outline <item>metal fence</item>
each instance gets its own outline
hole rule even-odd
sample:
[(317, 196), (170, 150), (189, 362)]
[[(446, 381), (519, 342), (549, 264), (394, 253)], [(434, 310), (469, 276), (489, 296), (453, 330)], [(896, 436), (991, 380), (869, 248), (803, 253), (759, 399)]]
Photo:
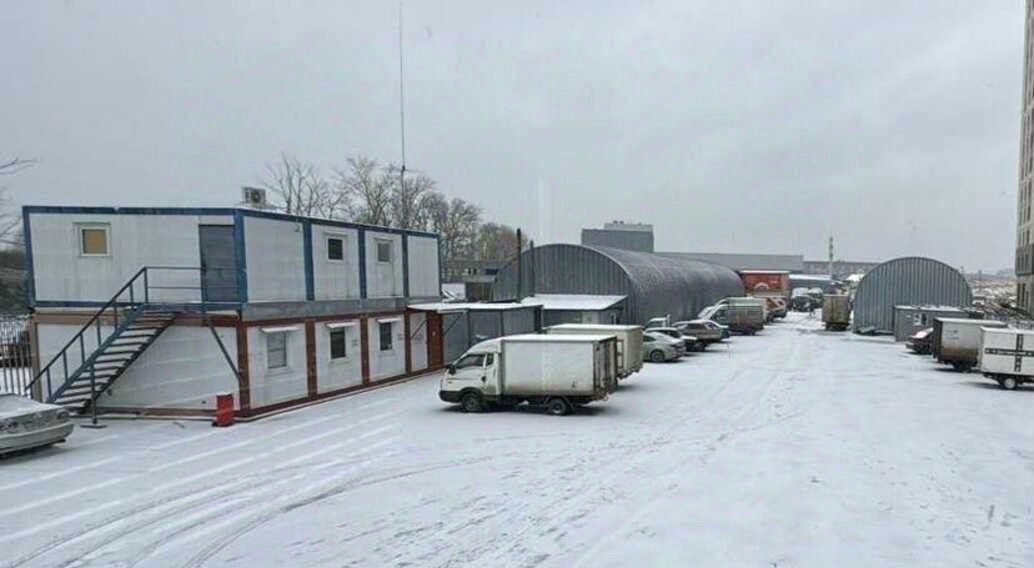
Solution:
[(21, 394), (33, 378), (32, 365), (32, 351), (29, 332), (29, 317), (25, 315), (0, 314), (0, 393), (11, 392)]

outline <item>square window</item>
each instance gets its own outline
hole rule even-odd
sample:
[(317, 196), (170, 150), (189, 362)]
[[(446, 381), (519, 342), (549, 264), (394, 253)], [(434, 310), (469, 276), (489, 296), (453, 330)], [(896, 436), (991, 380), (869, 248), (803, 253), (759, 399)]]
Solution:
[(387, 240), (377, 240), (376, 244), (377, 250), (377, 262), (392, 262), (393, 251), (392, 242)]
[(267, 369), (277, 369), (287, 367), (287, 332), (278, 332), (276, 333), (270, 333), (266, 336), (267, 364)]
[(330, 261), (344, 261), (344, 239), (339, 237), (328, 237), (326, 241), (327, 245), (327, 259)]
[(79, 227), (79, 232), (80, 254), (86, 256), (106, 256), (110, 254), (109, 243), (109, 227), (105, 225), (89, 225)]
[(379, 329), (380, 351), (388, 351), (393, 349), (392, 326), (392, 322), (381, 322), (379, 325)]
[(331, 359), (341, 359), (347, 357), (346, 340), (346, 333), (344, 329), (339, 329), (330, 331), (330, 345)]

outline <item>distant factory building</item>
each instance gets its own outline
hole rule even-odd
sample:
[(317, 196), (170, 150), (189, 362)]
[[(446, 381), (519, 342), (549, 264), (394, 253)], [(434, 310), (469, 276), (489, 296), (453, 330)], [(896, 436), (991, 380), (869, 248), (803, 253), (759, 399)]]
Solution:
[(909, 305), (914, 306), (928, 305), (958, 307), (965, 307), (972, 304), (971, 290), (963, 275), (949, 265), (933, 259), (920, 257), (903, 257), (884, 262), (868, 272), (859, 282), (854, 299), (853, 329), (857, 332), (894, 333), (895, 306)]
[(582, 229), (581, 244), (589, 246), (597, 246), (650, 253), (654, 252), (654, 243), (653, 224), (629, 223), (620, 221), (605, 223), (603, 229)]

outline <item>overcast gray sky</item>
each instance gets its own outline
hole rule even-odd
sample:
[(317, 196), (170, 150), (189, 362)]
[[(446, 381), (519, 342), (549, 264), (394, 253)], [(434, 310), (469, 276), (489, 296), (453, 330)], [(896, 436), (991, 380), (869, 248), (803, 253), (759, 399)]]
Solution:
[[(579, 229), (616, 218), (653, 222), (661, 250), (799, 253), (822, 259), (830, 232), (838, 239), (838, 257), (865, 260), (921, 253), (972, 269), (996, 269), (1013, 265), (1022, 73), (1023, 1), (652, 2), (439, 2), (405, 1), (408, 164), (436, 179), (445, 193), (478, 202), (490, 218), (529, 229), (539, 242), (577, 242)], [(399, 158), (397, 8), (394, 2), (24, 2), (3, 3), (0, 56), (0, 156), (36, 157), (38, 166), (3, 181), (18, 203), (114, 205), (230, 205), (239, 199), (239, 186), (258, 181), (265, 165), (284, 151), (329, 168), (356, 153), (391, 161)]]

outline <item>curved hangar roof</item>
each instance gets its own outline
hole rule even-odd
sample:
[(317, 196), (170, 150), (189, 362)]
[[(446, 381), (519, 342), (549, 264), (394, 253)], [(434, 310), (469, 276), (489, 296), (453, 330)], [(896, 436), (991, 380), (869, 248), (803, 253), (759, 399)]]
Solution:
[(925, 257), (902, 257), (882, 263), (865, 274), (857, 288), (854, 301), (853, 328), (856, 332), (868, 328), (881, 332), (891, 332), (894, 328), (894, 305), (929, 305), (963, 307), (973, 304), (971, 290), (963, 275), (945, 263)]
[[(741, 278), (729, 268), (714, 263), (665, 257), (654, 254), (603, 247), (552, 243), (522, 253), (522, 294), (561, 294), (626, 295), (626, 323), (645, 323), (649, 318), (668, 315), (677, 319), (690, 319), (705, 307), (724, 297), (742, 296), (744, 292)], [(517, 263), (511, 262), (500, 270), (492, 289), (493, 300), (513, 299), (516, 295)]]

